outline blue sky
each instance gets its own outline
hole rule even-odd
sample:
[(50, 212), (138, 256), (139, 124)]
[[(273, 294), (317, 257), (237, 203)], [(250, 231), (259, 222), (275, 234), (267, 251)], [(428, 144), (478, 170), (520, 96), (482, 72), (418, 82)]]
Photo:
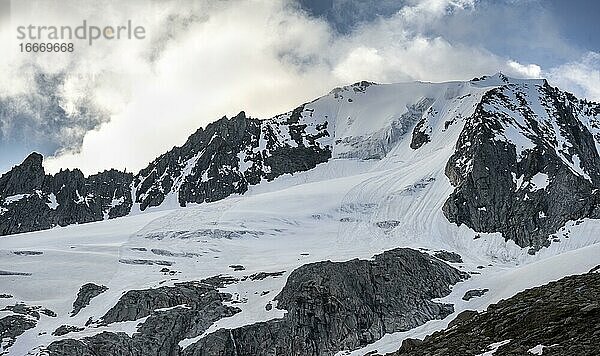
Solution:
[[(559, 64), (575, 59), (583, 52), (591, 51), (600, 52), (600, 22), (597, 17), (600, 12), (600, 2), (592, 0), (533, 0), (529, 1), (509, 0), (481, 0), (473, 2), (473, 6), (467, 11), (458, 11), (439, 20), (438, 24), (424, 30), (426, 34), (443, 36), (454, 42), (481, 46), (495, 53), (546, 66)], [(382, 0), (362, 1), (336, 0), (299, 0), (300, 5), (313, 16), (324, 18), (337, 31), (342, 34), (348, 34), (361, 25), (383, 18), (389, 18), (413, 1)], [(568, 44), (570, 51), (551, 46), (555, 41)]]
[[(80, 168), (87, 174), (110, 168), (138, 170), (159, 154), (182, 142), (196, 129), (225, 115), (234, 115), (242, 109), (254, 117), (266, 118), (324, 94), (334, 87), (362, 80), (382, 82), (463, 80), (500, 71), (516, 77), (546, 77), (555, 85), (589, 99), (600, 100), (600, 33), (599, 24), (600, 2), (591, 0), (531, 0), (398, 0), (360, 1), (351, 0), (215, 1), (205, 0), (145, 2), (140, 0), (124, 2), (111, 0), (89, 1), (20, 1), (0, 0), (0, 53), (5, 54), (0, 59), (0, 172), (4, 172), (34, 150), (45, 155), (45, 168), (50, 172), (63, 168)], [(99, 42), (91, 46), (75, 41), (76, 51), (70, 54), (22, 54), (17, 51), (16, 27), (25, 24), (55, 25), (80, 24), (83, 19), (100, 24), (121, 24), (129, 20), (145, 25), (147, 37), (144, 41)]]

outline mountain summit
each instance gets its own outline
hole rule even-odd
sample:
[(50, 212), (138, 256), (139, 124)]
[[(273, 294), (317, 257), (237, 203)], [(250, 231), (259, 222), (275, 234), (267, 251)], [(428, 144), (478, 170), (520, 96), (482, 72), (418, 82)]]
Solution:
[[(53, 176), (44, 174), (40, 155), (35, 153), (0, 178), (0, 234), (11, 234), (112, 218), (155, 207), (171, 207), (216, 201), (235, 194), (244, 194), (252, 186), (284, 175), (309, 170), (321, 163), (338, 159), (379, 160), (384, 164), (388, 155), (398, 156), (407, 162), (428, 164), (433, 160), (444, 160), (445, 173), (454, 190), (445, 201), (443, 210), (448, 220), (459, 225), (464, 224), (478, 232), (499, 232), (522, 247), (529, 246), (536, 250), (550, 242), (549, 238), (570, 220), (600, 217), (598, 187), (600, 183), (600, 105), (582, 100), (551, 86), (544, 80), (525, 80), (509, 78), (500, 73), (493, 76), (476, 78), (468, 82), (381, 84), (362, 82), (332, 90), (329, 94), (265, 121), (248, 117), (242, 112), (231, 118), (223, 117), (191, 135), (185, 144), (160, 156), (134, 176), (113, 170), (86, 177), (79, 170), (63, 171)], [(431, 152), (441, 144), (454, 150), (448, 157), (442, 157), (445, 152)]]
[(391, 352), (400, 355), (513, 354), (598, 355), (599, 309), (593, 298), (600, 288), (600, 105), (579, 99), (540, 80), (513, 79), (500, 74), (464, 82), (384, 84), (361, 82), (334, 90), (322, 97), (264, 121), (244, 114), (218, 120), (193, 133), (184, 145), (166, 152), (136, 174), (113, 170), (86, 177), (77, 169), (45, 174), (41, 155), (34, 153), (0, 178), (0, 234), (0, 252), (0, 278), (6, 281), (0, 294), (2, 351), (9, 355), (95, 356), (99, 355), (306, 356), (361, 355)]

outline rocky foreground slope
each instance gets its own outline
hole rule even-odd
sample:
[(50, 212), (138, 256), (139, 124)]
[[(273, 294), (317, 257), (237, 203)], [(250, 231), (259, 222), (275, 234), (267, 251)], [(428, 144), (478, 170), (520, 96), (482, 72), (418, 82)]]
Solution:
[(471, 356), (487, 354), (512, 356), (523, 355), (596, 355), (600, 353), (600, 344), (598, 340), (600, 333), (600, 273), (589, 273), (581, 275), (570, 276), (543, 286), (527, 290), (491, 306), (484, 312), (466, 311), (462, 313), (452, 322), (447, 330), (434, 333), (423, 340), (408, 339), (404, 341), (400, 349), (388, 356), (415, 356), (419, 355), (444, 356), (460, 355)]
[[(84, 356), (116, 354), (124, 356), (179, 355), (332, 355), (341, 348), (357, 348), (381, 338), (385, 333), (408, 330), (433, 319), (442, 319), (453, 312), (453, 306), (432, 301), (450, 293), (450, 286), (467, 277), (467, 275), (424, 253), (409, 249), (397, 249), (375, 256), (374, 261), (356, 260), (345, 262), (319, 262), (302, 266), (290, 275), (284, 288), (275, 298), (278, 308), (285, 308), (288, 312), (283, 318), (230, 330), (220, 329), (183, 350), (179, 345), (180, 340), (201, 335), (215, 320), (235, 314), (240, 309), (224, 306), (224, 302), (231, 300), (231, 296), (218, 293), (215, 288), (219, 285), (238, 282), (230, 279), (214, 278), (196, 283), (182, 283), (157, 289), (128, 291), (101, 319), (99, 323), (106, 324), (148, 317), (131, 338), (125, 334), (104, 332), (81, 340), (65, 339), (48, 345), (49, 355), (73, 355)], [(265, 308), (273, 308), (269, 303)]]

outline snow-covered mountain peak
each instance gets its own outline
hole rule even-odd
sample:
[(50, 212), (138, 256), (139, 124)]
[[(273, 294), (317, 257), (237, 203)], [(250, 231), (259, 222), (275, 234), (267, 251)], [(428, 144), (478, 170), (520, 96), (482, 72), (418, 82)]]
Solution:
[[(376, 349), (394, 351), (400, 347), (397, 341), (382, 349), (390, 333), (421, 325), (426, 332), (444, 327), (459, 311), (481, 309), (520, 290), (570, 274), (586, 272), (600, 263), (600, 210), (599, 105), (578, 99), (539, 80), (519, 80), (498, 75), (468, 82), (379, 84), (364, 82), (341, 88), (283, 114), (262, 121), (242, 113), (218, 120), (192, 134), (185, 144), (163, 154), (136, 175), (112, 170), (86, 178), (78, 171), (64, 171), (53, 176), (44, 174), (40, 156), (35, 154), (0, 179), (0, 234), (18, 234), (0, 239), (1, 275), (7, 279), (0, 302), (15, 331), (2, 341), (10, 355), (36, 354), (42, 344), (51, 355), (111, 354), (113, 350), (130, 350), (133, 355), (152, 355), (155, 349), (183, 355), (236, 354), (236, 346), (262, 355), (276, 349), (287, 355), (313, 344), (326, 351), (303, 353), (331, 355), (343, 349), (353, 350), (371, 343), (361, 355)], [(433, 288), (439, 291), (423, 299), (413, 293)], [(301, 346), (286, 344), (287, 340), (301, 340)], [(355, 310), (368, 312), (357, 318)]]
[(547, 80), (542, 78), (518, 78), (510, 77), (500, 72), (493, 75), (484, 76), (477, 78), (473, 78), (470, 82), (472, 85), (480, 87), (494, 87), (508, 85), (513, 84), (536, 85), (543, 85), (547, 84)]
[[(35, 192), (17, 203), (2, 205), (3, 216), (42, 216), (27, 222), (5, 219), (1, 232), (6, 234), (124, 215), (156, 207), (163, 209), (221, 200), (233, 195), (243, 195), (253, 186), (264, 184), (279, 177), (306, 171), (333, 160), (364, 160), (373, 169), (398, 169), (398, 161), (418, 173), (412, 185), (432, 178), (449, 183), (435, 200), (446, 200), (444, 213), (450, 221), (484, 232), (500, 232), (520, 245), (540, 247), (553, 232), (575, 216), (564, 210), (553, 211), (549, 208), (551, 193), (562, 194), (574, 184), (582, 191), (572, 196), (589, 200), (580, 210), (580, 217), (595, 216), (593, 191), (600, 183), (598, 148), (600, 144), (600, 106), (575, 97), (552, 87), (544, 79), (516, 79), (500, 74), (464, 82), (456, 81), (440, 83), (417, 82), (390, 84), (361, 82), (335, 89), (326, 95), (269, 119), (261, 120), (249, 117), (243, 112), (231, 118), (223, 118), (193, 133), (186, 143), (162, 155), (134, 176), (114, 172), (87, 178), (63, 173), (60, 179), (37, 177)], [(509, 223), (511, 209), (525, 209), (531, 220), (524, 231), (512, 234), (513, 225), (523, 223), (521, 217)], [(0, 187), (4, 198), (28, 193)], [(17, 170), (0, 179), (0, 183), (15, 180)], [(495, 184), (500, 184), (492, 196), (484, 191)], [(110, 180), (103, 192), (97, 192), (104, 179)], [(28, 209), (28, 215), (20, 214), (21, 209)], [(497, 192), (507, 193), (501, 200)], [(492, 176), (493, 167), (500, 170)], [(483, 185), (482, 176), (490, 182)], [(545, 224), (553, 218), (554, 224)]]

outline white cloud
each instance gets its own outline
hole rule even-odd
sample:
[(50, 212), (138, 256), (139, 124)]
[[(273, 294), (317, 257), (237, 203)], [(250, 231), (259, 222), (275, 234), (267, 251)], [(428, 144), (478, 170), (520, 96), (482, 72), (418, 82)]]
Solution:
[[(322, 63), (312, 63), (308, 70), (302, 70), (301, 65), (290, 62), (307, 60), (314, 54), (327, 47), (329, 36), (328, 28), (321, 22), (297, 14), (294, 9), (278, 2), (238, 2), (227, 6), (212, 8), (207, 18), (190, 26), (188, 30), (166, 44), (160, 57), (153, 63), (125, 63), (124, 68), (138, 67), (133, 73), (120, 72), (121, 79), (113, 75), (98, 81), (96, 97), (103, 105), (115, 106), (111, 121), (96, 131), (89, 131), (79, 152), (63, 152), (47, 159), (45, 165), (51, 172), (66, 167), (78, 167), (88, 174), (101, 169), (113, 167), (137, 170), (145, 166), (149, 161), (173, 146), (182, 144), (188, 136), (198, 128), (224, 115), (233, 116), (243, 109), (253, 116), (266, 117), (285, 111), (302, 102), (323, 94), (337, 84)], [(129, 49), (134, 58), (146, 49)], [(120, 100), (119, 94), (126, 93), (126, 100)], [(116, 55), (106, 59), (120, 61)], [(117, 52), (124, 56), (125, 50)]]
[[(79, 167), (87, 174), (112, 167), (136, 171), (173, 146), (182, 144), (193, 131), (224, 115), (233, 115), (242, 110), (255, 117), (266, 118), (321, 95), (336, 86), (363, 80), (390, 82), (417, 80), (435, 81), (462, 80), (499, 71), (515, 76), (538, 77), (543, 72), (537, 64), (523, 64), (494, 54), (481, 47), (451, 42), (439, 35), (427, 35), (425, 30), (453, 11), (469, 11), (478, 4), (475, 0), (415, 0), (395, 15), (363, 25), (348, 35), (336, 35), (323, 20), (310, 18), (289, 2), (259, 1), (161, 1), (145, 7), (141, 2), (116, 2), (105, 0), (94, 5), (65, 7), (57, 13), (55, 8), (37, 7), (25, 14), (42, 22), (55, 18), (76, 23), (87, 17), (101, 23), (120, 23), (130, 19), (145, 26), (149, 38), (141, 41), (99, 42), (90, 47), (80, 48), (74, 56), (33, 56), (14, 55), (14, 48), (7, 51), (10, 55), (0, 60), (4, 81), (0, 81), (0, 95), (6, 95), (7, 91), (28, 91), (27, 76), (23, 72), (24, 64), (32, 63), (46, 71), (68, 70), (69, 75), (63, 89), (63, 104), (67, 109), (82, 96), (91, 97), (98, 106), (110, 111), (111, 121), (87, 133), (79, 150), (67, 148), (46, 160), (46, 167), (51, 171), (69, 167)], [(569, 66), (570, 80), (593, 89), (594, 83), (579, 75), (582, 63)], [(13, 33), (15, 24), (23, 19), (12, 20), (10, 27), (0, 27), (0, 37)]]
[(583, 56), (580, 60), (567, 63), (556, 67), (549, 70), (546, 74), (549, 80), (552, 84), (572, 91), (575, 95), (584, 97), (600, 103), (600, 53), (590, 52)]
[(510, 68), (518, 75), (527, 78), (540, 78), (542, 71), (540, 65), (532, 64), (524, 65), (513, 60), (509, 60), (507, 63)]
[(387, 68), (384, 64), (384, 60), (379, 54), (377, 49), (369, 47), (365, 47), (359, 46), (359, 47), (352, 49), (348, 55), (334, 68), (333, 73), (334, 75), (344, 82), (350, 82), (358, 77), (360, 77), (366, 80), (379, 81), (384, 80), (384, 72)]

